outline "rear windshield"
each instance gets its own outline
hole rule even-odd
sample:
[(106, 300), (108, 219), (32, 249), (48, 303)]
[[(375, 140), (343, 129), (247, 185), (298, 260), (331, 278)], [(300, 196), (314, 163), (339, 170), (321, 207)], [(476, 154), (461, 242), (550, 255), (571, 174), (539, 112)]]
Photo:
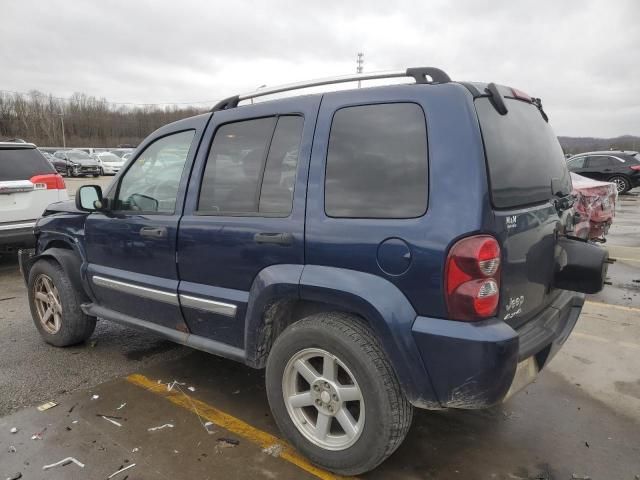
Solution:
[(487, 98), (483, 96), (475, 101), (486, 152), (493, 205), (497, 208), (509, 208), (547, 201), (557, 193), (568, 194), (571, 190), (571, 182), (563, 152), (555, 134), (550, 126), (543, 118), (538, 108), (527, 102), (511, 99), (504, 99), (509, 113), (501, 116)]
[(27, 180), (36, 175), (55, 173), (54, 169), (41, 153), (37, 149), (33, 148), (28, 149), (22, 148), (17, 149), (0, 149), (0, 181)]

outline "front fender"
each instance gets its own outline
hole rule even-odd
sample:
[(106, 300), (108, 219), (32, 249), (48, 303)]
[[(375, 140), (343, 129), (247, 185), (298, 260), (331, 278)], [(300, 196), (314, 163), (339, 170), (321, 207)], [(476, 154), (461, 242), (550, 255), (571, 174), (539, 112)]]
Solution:
[(383, 278), (375, 275), (351, 270), (324, 266), (305, 265), (300, 281), (300, 299), (335, 304), (364, 318), (372, 327), (396, 374), (403, 390), (409, 401), (417, 406), (425, 408), (440, 408), (439, 402), (412, 335), (412, 326), (417, 314), (409, 301), (395, 285)]

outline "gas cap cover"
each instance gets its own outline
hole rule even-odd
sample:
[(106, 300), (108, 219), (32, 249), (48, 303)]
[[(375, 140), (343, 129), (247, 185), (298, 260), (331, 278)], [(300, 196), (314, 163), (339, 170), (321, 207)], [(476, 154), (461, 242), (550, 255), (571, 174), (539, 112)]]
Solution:
[(404, 274), (409, 269), (411, 262), (411, 252), (407, 243), (401, 239), (397, 238), (388, 238), (379, 244), (377, 251), (377, 259), (380, 269), (387, 274), (396, 276)]

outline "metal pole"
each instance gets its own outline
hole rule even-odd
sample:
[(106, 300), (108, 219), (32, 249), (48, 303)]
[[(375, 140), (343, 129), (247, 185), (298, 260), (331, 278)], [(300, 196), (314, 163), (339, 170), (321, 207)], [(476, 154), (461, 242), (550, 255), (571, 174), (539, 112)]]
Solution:
[(62, 134), (63, 144), (63, 148), (67, 149), (66, 148), (66, 143), (64, 125), (63, 114), (62, 111), (59, 115), (61, 119)]
[[(357, 73), (359, 74), (363, 73), (364, 55), (364, 53), (360, 52), (358, 53), (357, 54)], [(358, 80), (358, 88), (361, 88), (361, 82), (362, 81)]]

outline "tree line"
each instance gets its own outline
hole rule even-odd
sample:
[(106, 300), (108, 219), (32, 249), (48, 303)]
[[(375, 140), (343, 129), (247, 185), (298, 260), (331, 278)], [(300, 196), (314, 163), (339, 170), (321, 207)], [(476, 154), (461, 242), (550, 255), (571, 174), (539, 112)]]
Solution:
[(133, 106), (109, 103), (105, 98), (98, 98), (79, 93), (74, 94), (68, 99), (59, 98), (36, 91), (32, 91), (27, 94), (8, 92), (0, 92), (0, 140), (19, 138), (39, 146), (63, 146), (63, 124), (66, 147), (116, 147), (120, 145), (130, 145), (135, 146), (149, 134), (161, 126), (174, 121), (202, 113), (207, 110), (190, 107), (147, 105)]

